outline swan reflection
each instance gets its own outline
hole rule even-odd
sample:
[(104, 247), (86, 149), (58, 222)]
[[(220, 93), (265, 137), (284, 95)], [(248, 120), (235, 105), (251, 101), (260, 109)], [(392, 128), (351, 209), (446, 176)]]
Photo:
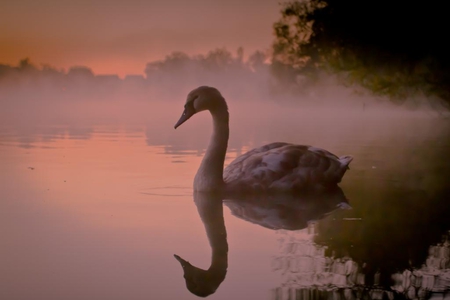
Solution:
[[(271, 299), (370, 299), (427, 299), (442, 295), (447, 297), (450, 286), (450, 237), (446, 235), (441, 243), (430, 246), (428, 257), (421, 268), (413, 267), (386, 274), (381, 265), (375, 273), (368, 272), (364, 261), (356, 261), (345, 251), (340, 254), (314, 242), (317, 233), (317, 221), (336, 209), (344, 209), (350, 207), (344, 194), (340, 187), (320, 193), (297, 195), (246, 195), (226, 195), (215, 193), (195, 192), (193, 196), (200, 217), (204, 225), (212, 252), (210, 267), (205, 270), (198, 268), (179, 256), (175, 256), (182, 266), (187, 289), (196, 296), (205, 297), (214, 294), (226, 277), (228, 265), (228, 244), (223, 212), (223, 203), (229, 208), (233, 216), (257, 225), (274, 230), (278, 236), (279, 250), (271, 259), (270, 264), (272, 271), (279, 273), (282, 281), (279, 286), (271, 289)], [(387, 274), (390, 278), (390, 284), (379, 279)]]
[(294, 230), (305, 228), (310, 220), (319, 219), (329, 212), (347, 203), (344, 195), (340, 187), (329, 191), (321, 193), (298, 195), (273, 195), (245, 196), (241, 195), (227, 196), (219, 193), (199, 192), (194, 192), (193, 197), (200, 217), (204, 225), (212, 253), (210, 267), (206, 270), (196, 267), (178, 255), (174, 255), (181, 265), (183, 271), (187, 289), (192, 293), (198, 296), (205, 297), (214, 293), (225, 279), (228, 266), (228, 249), (227, 236), (223, 213), (223, 203), (230, 208), (233, 215), (250, 222), (272, 229), (285, 229)]
[(291, 230), (297, 230), (306, 228), (311, 221), (320, 219), (334, 210), (340, 208), (350, 208), (344, 193), (340, 187), (336, 186), (334, 188), (320, 192), (312, 192), (300, 194), (272, 194), (250, 195), (245, 196), (239, 195), (229, 196), (224, 200), (224, 204), (228, 207), (234, 216), (249, 222), (274, 230), (282, 229)]
[(194, 192), (194, 200), (200, 217), (205, 227), (206, 232), (212, 251), (211, 263), (208, 269), (204, 270), (194, 266), (184, 259), (177, 255), (174, 255), (181, 265), (183, 269), (187, 289), (192, 293), (198, 296), (205, 297), (215, 292), (225, 278), (227, 272), (228, 262), (228, 247), (226, 230), (224, 221), (222, 201), (222, 195), (216, 193)]

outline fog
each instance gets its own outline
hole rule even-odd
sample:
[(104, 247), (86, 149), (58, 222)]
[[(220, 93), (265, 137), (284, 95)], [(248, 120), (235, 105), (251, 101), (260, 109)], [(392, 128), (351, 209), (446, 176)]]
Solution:
[(424, 112), (433, 116), (445, 114), (436, 100), (418, 96), (406, 99), (392, 99), (372, 95), (368, 92), (354, 87), (347, 87), (340, 83), (335, 77), (324, 74), (316, 80), (298, 76), (288, 82), (283, 79), (283, 74), (276, 73), (271, 66), (267, 54), (260, 50), (245, 56), (244, 49), (238, 48), (235, 54), (224, 48), (219, 48), (204, 54), (189, 56), (182, 52), (174, 52), (162, 60), (150, 62), (145, 66), (145, 76), (137, 75), (128, 75), (122, 78), (116, 75), (94, 74), (89, 67), (75, 66), (66, 71), (48, 65), (36, 66), (28, 59), (21, 60), (17, 66), (0, 65), (0, 90), (1, 120), (8, 122), (32, 123), (38, 120), (94, 118), (98, 121), (102, 119), (124, 119), (148, 121), (148, 113), (156, 108), (156, 103), (167, 105), (158, 110), (158, 115), (171, 113), (177, 108), (181, 108), (188, 92), (201, 85), (214, 86), (220, 90), (229, 103), (232, 116), (244, 110), (249, 116), (256, 110), (260, 116), (267, 109), (272, 112), (271, 105), (299, 109), (323, 116), (333, 116), (378, 114), (381, 118), (389, 114), (420, 114)]
[(214, 86), (221, 91), (228, 103), (231, 117), (229, 151), (239, 154), (249, 147), (275, 141), (283, 141), (301, 144), (310, 144), (344, 154), (356, 155), (372, 144), (389, 143), (400, 143), (401, 148), (446, 136), (448, 125), (443, 112), (435, 107), (430, 99), (417, 97), (400, 101), (374, 96), (343, 85), (334, 77), (325, 75), (317, 82), (302, 77), (293, 83), (286, 84), (272, 70), (265, 53), (258, 51), (245, 58), (242, 47), (234, 54), (225, 49), (216, 49), (203, 55), (189, 56), (181, 52), (172, 53), (163, 60), (147, 63), (145, 70), (146, 76), (131, 75), (121, 79), (115, 75), (96, 75), (87, 67), (73, 67), (67, 71), (54, 69), (48, 66), (38, 67), (28, 60), (22, 60), (18, 67), (2, 66), (0, 79), (1, 95), (0, 125), (17, 137), (17, 146), (30, 149), (36, 141), (47, 142), (66, 137), (72, 139), (90, 139), (96, 132), (124, 130), (131, 133), (145, 132), (146, 143), (151, 146), (164, 146), (167, 153), (180, 153), (186, 150), (201, 154), (207, 145), (211, 129), (210, 118), (206, 113), (200, 114), (175, 131), (172, 127), (182, 112), (187, 93), (194, 88), (201, 85)]
[(27, 59), (21, 61), (17, 67), (0, 65), (0, 124), (6, 132), (15, 132), (17, 146), (30, 149), (37, 141), (49, 142), (66, 137), (73, 139), (90, 139), (96, 132), (104, 130), (135, 132), (144, 132), (147, 145), (164, 146), (167, 153), (179, 153), (185, 151), (200, 153), (206, 148), (211, 129), (210, 118), (206, 113), (200, 114), (175, 131), (172, 127), (182, 112), (187, 93), (194, 88), (203, 85), (213, 86), (219, 89), (228, 102), (231, 119), (229, 150), (238, 154), (250, 147), (273, 141), (282, 141), (313, 145), (335, 151), (341, 150), (347, 154), (355, 155), (371, 144), (399, 142), (404, 146), (442, 137), (448, 128), (444, 112), (435, 106), (439, 104), (422, 96), (399, 101), (376, 96), (342, 85), (335, 77), (324, 75), (318, 82), (303, 77), (292, 83), (283, 82), (273, 71), (266, 54), (260, 51), (248, 55), (248, 59), (244, 59), (244, 51), (241, 47), (234, 54), (225, 49), (216, 49), (203, 55), (189, 56), (181, 52), (172, 53), (163, 60), (148, 63), (145, 68), (146, 76), (131, 75), (121, 78), (115, 75), (96, 75), (87, 67), (72, 67), (67, 71), (45, 66), (37, 67)]
[[(378, 97), (341, 85), (338, 79), (324, 75), (317, 83), (302, 77), (288, 84), (274, 74), (264, 52), (253, 53), (245, 60), (241, 49), (236, 54), (220, 49), (201, 56), (190, 57), (182, 53), (171, 54), (164, 60), (146, 64), (146, 76), (130, 76), (123, 78), (95, 74), (87, 67), (74, 67), (66, 71), (48, 67), (37, 67), (25, 59), (17, 67), (0, 66), (0, 156), (4, 170), (0, 188), (4, 209), (8, 213), (3, 226), (7, 239), (4, 257), (8, 257), (5, 295), (36, 293), (36, 288), (20, 289), (19, 286), (38, 286), (40, 295), (54, 299), (65, 293), (75, 297), (80, 285), (87, 286), (81, 290), (87, 297), (98, 294), (98, 299), (114, 299), (123, 294), (144, 296), (160, 294), (169, 299), (184, 297), (186, 293), (183, 280), (172, 256), (176, 249), (198, 261), (210, 255), (206, 241), (198, 229), (200, 223), (191, 198), (192, 180), (207, 145), (211, 130), (211, 116), (201, 112), (176, 130), (172, 128), (182, 113), (187, 92), (200, 85), (216, 86), (228, 101), (230, 116), (230, 137), (225, 164), (250, 148), (277, 141), (312, 145), (324, 148), (338, 155), (351, 155), (355, 158), (341, 185), (353, 209), (338, 212), (319, 224), (320, 234), (316, 240), (338, 251), (353, 249), (351, 254), (371, 267), (369, 274), (386, 261), (396, 263), (387, 267), (384, 276), (398, 267), (403, 267), (413, 256), (415, 264), (423, 262), (426, 251), (448, 227), (448, 176), (450, 169), (446, 160), (450, 146), (450, 128), (446, 114), (427, 98), (391, 99)], [(275, 282), (267, 264), (276, 243), (270, 232), (231, 217), (233, 207), (226, 220), (230, 236), (230, 273), (222, 288), (224, 299), (243, 288), (262, 293)], [(365, 221), (346, 222), (344, 216), (351, 218)], [(33, 213), (32, 219), (24, 211)], [(243, 278), (254, 278), (250, 283)]]

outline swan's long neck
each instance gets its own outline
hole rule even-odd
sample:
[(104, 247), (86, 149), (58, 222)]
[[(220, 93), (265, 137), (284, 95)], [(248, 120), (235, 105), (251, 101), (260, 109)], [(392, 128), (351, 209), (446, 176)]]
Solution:
[(229, 115), (226, 106), (224, 108), (211, 111), (213, 122), (213, 131), (211, 139), (203, 159), (194, 180), (194, 190), (201, 191), (217, 190), (222, 188), (224, 183), (223, 180), (223, 170), (229, 135)]

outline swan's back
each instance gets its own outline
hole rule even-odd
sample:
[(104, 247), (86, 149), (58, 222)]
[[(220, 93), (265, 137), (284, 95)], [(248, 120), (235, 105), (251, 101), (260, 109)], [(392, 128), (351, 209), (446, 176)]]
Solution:
[(224, 179), (227, 190), (239, 192), (252, 191), (299, 191), (307, 189), (317, 189), (335, 185), (340, 182), (349, 164), (353, 158), (350, 156), (339, 157), (323, 149), (318, 148), (305, 145), (296, 145), (278, 142), (269, 144), (252, 150), (238, 157), (229, 165), (224, 169)]

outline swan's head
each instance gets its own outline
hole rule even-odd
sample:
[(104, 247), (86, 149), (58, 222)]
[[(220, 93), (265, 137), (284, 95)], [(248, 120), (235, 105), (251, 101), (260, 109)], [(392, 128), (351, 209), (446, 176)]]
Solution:
[(185, 280), (187, 289), (192, 293), (200, 297), (206, 297), (214, 293), (220, 285), (225, 278), (226, 270), (204, 270), (199, 268), (192, 265), (187, 261), (177, 255), (173, 255), (180, 263), (183, 269), (184, 275)]
[(195, 114), (202, 111), (207, 110), (214, 112), (227, 112), (228, 110), (227, 105), (223, 97), (219, 91), (215, 88), (206, 86), (202, 86), (193, 90), (188, 94), (185, 106), (184, 107), (184, 111), (178, 122), (174, 126), (175, 129), (185, 122)]

